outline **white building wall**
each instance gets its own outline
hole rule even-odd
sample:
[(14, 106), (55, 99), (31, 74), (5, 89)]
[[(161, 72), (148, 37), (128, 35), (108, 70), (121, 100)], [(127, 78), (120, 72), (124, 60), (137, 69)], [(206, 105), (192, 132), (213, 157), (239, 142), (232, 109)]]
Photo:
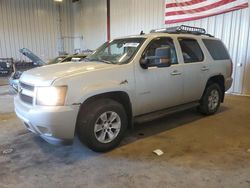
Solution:
[(164, 4), (163, 0), (111, 0), (111, 38), (119, 37), (128, 35), (139, 34), (142, 30), (147, 33), (152, 29), (162, 27), (164, 26)]
[[(73, 11), (72, 0), (64, 0), (63, 3), (52, 3), (55, 4), (60, 4), (61, 13), (60, 15), (58, 11), (58, 16), (61, 16), (59, 17), (57, 17), (57, 21), (60, 18), (61, 20), (61, 33), (62, 51), (64, 51), (68, 53), (73, 53), (74, 51), (74, 27), (73, 16), (74, 12)], [(61, 37), (59, 36), (58, 36), (59, 38)], [(49, 0), (51, 1), (53, 0)], [(59, 44), (60, 46), (60, 43)]]
[(107, 17), (106, 0), (81, 0), (81, 1), (74, 3), (73, 2), (74, 22), (74, 36), (76, 37), (75, 42), (75, 48), (78, 49), (84, 50), (89, 49), (94, 50), (107, 40)]
[[(12, 57), (16, 59), (23, 59), (24, 57), (19, 53), (19, 49), (24, 47), (28, 48), (45, 60), (51, 58), (55, 57), (58, 53), (58, 48), (60, 36), (59, 35), (59, 31), (58, 22), (59, 24), (58, 4), (51, 0), (0, 0), (0, 57)], [(63, 24), (62, 31), (62, 35), (68, 36), (73, 35), (71, 28), (70, 13), (69, 4), (70, 0), (65, 0), (62, 5), (62, 20)], [(73, 45), (73, 40), (70, 41), (64, 40), (64, 48), (69, 51), (72, 51)]]

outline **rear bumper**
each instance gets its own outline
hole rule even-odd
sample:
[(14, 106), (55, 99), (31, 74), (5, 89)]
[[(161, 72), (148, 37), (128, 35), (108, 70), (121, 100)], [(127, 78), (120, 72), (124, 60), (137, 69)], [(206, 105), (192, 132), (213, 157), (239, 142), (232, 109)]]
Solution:
[(227, 92), (228, 88), (229, 90), (232, 85), (233, 80), (230, 76), (230, 78), (227, 78), (225, 81), (225, 92), (226, 90)]
[(40, 135), (43, 139), (52, 144), (66, 144), (71, 143), (74, 137), (76, 121), (78, 113), (79, 106), (69, 106), (51, 107), (31, 106), (24, 103), (19, 99), (19, 96), (16, 96), (14, 101), (15, 105), (15, 111), (17, 115), (23, 122), (27, 129), (38, 135)]

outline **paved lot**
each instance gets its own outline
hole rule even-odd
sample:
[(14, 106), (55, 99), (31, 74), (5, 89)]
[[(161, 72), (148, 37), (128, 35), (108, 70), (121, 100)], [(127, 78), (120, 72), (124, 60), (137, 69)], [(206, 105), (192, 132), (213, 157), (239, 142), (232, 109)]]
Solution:
[[(165, 118), (136, 126), (135, 130), (130, 131), (121, 145), (116, 149), (110, 152), (102, 154), (93, 152), (81, 144), (76, 137), (73, 146), (54, 146), (50, 145), (24, 128), (13, 112), (13, 96), (8, 95), (8, 87), (0, 87), (0, 187), (89, 187), (93, 188), (98, 187), (151, 187), (227, 187), (250, 187), (250, 98), (235, 96), (227, 96), (226, 101), (222, 106), (219, 113), (213, 116), (207, 117), (202, 116), (193, 109), (172, 115)], [(164, 150), (164, 156), (157, 156), (151, 152), (158, 148)], [(11, 148), (15, 150), (9, 154), (2, 154), (3, 151)]]
[(0, 77), (0, 86), (7, 85), (8, 83), (8, 77)]

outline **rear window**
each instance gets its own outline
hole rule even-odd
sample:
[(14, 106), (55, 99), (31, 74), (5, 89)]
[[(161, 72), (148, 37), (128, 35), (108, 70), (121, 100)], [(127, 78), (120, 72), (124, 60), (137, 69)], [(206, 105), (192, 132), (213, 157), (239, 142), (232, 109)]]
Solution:
[(217, 40), (215, 40), (203, 39), (203, 42), (208, 50), (210, 54), (214, 60), (226, 60), (230, 59), (229, 55), (226, 49), (221, 41)]

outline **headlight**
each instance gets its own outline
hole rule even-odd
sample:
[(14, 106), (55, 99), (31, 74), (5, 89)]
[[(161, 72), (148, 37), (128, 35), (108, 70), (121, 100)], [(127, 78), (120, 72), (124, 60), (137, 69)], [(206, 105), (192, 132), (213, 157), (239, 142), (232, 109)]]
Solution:
[(67, 90), (67, 86), (54, 87), (52, 86), (50, 87), (37, 87), (36, 94), (36, 103), (37, 105), (50, 106), (63, 106), (64, 104)]

